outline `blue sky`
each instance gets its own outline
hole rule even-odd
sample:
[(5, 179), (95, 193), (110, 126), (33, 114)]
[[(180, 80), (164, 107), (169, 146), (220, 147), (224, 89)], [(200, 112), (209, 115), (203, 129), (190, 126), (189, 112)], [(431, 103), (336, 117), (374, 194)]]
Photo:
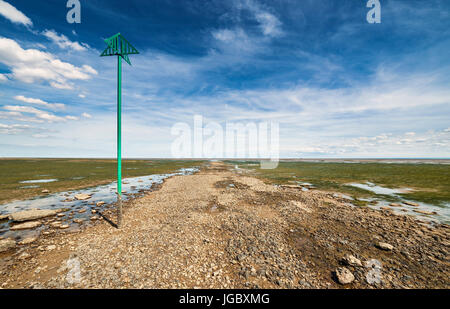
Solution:
[(143, 1), (81, 0), (81, 24), (68, 24), (66, 1), (0, 0), (0, 157), (115, 157), (116, 63), (113, 58), (99, 58), (105, 46), (103, 39), (120, 31), (142, 54), (131, 57), (133, 66), (124, 65), (123, 102), (124, 157), (171, 157), (172, 126), (182, 121), (192, 125), (194, 115), (203, 115), (205, 123), (278, 121), (280, 128), (280, 157), (449, 157), (450, 151), (450, 3), (445, 0), (381, 0), (381, 24), (368, 24), (366, 0), (315, 0)]

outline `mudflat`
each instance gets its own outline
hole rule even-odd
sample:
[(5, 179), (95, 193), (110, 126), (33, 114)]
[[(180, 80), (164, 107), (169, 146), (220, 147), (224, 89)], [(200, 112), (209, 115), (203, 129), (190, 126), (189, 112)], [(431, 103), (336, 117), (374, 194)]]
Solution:
[(104, 219), (95, 225), (77, 233), (51, 231), (24, 245), (18, 245), (1, 253), (0, 278), (3, 288), (319, 288), (450, 288), (448, 251), (450, 244), (448, 224), (430, 225), (410, 216), (350, 205), (346, 199), (325, 191), (303, 191), (295, 186), (278, 187), (243, 173), (238, 173), (221, 162), (214, 162), (195, 175), (177, 176), (166, 180), (160, 190), (148, 193), (143, 197), (128, 202), (125, 208), (123, 228), (116, 229)]

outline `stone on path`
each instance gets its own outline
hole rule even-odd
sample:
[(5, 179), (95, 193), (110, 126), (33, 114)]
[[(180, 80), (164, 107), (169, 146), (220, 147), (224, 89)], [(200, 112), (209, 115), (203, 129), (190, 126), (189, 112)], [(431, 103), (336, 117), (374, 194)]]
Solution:
[(390, 204), (389, 205), (389, 206), (394, 207), (399, 207), (403, 206), (399, 203), (392, 203)]
[(4, 240), (0, 240), (0, 252), (3, 252), (8, 250), (14, 247), (15, 247), (16, 243), (14, 240), (10, 239), (2, 239)]
[(392, 251), (394, 248), (394, 246), (390, 244), (382, 242), (380, 242), (376, 244), (376, 247), (382, 250), (388, 251)]
[(32, 221), (28, 222), (17, 224), (11, 227), (10, 230), (13, 231), (25, 230), (32, 229), (36, 228), (42, 225), (42, 222), (38, 221)]
[(341, 260), (341, 262), (345, 265), (360, 267), (362, 266), (362, 265), (361, 261), (352, 255), (348, 254), (346, 254)]
[(403, 201), (402, 203), (406, 205), (411, 206), (417, 207), (420, 206), (418, 203), (407, 201)]
[(434, 212), (433, 212), (421, 210), (414, 210), (414, 212), (426, 215), (434, 215), (438, 213)]
[(78, 194), (74, 196), (76, 198), (74, 199), (81, 200), (86, 200), (91, 198), (91, 195), (87, 194)]
[(34, 242), (39, 238), (35, 237), (30, 237), (26, 238), (19, 242), (19, 245), (26, 245)]
[(337, 268), (335, 273), (336, 275), (336, 277), (339, 283), (343, 285), (349, 284), (355, 280), (355, 278), (353, 274), (347, 268), (343, 267), (338, 267), (340, 268)]
[(29, 221), (31, 222), (27, 222), (15, 225), (10, 228), (10, 230), (17, 230), (32, 229), (40, 226), (43, 224), (39, 221)]
[(62, 211), (60, 210), (44, 210), (32, 209), (30, 210), (22, 211), (10, 214), (9, 218), (15, 222), (21, 222), (30, 221), (46, 217), (53, 216), (54, 216), (60, 212)]
[(59, 228), (61, 226), (61, 222), (57, 221), (55, 222), (50, 223), (50, 226), (54, 228)]

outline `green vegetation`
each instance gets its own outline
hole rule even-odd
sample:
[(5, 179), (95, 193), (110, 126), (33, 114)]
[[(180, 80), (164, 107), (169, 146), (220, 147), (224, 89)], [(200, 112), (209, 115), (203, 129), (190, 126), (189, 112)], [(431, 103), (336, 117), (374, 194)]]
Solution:
[[(368, 181), (380, 186), (390, 188), (412, 188), (414, 192), (399, 194), (405, 198), (440, 206), (450, 201), (450, 165), (440, 164), (422, 164), (362, 163), (337, 163), (325, 162), (321, 163), (307, 162), (280, 162), (279, 167), (273, 170), (260, 170), (258, 162), (244, 162), (228, 161), (232, 164), (237, 164), (240, 168), (253, 169), (256, 175), (261, 177), (272, 183), (283, 184), (297, 181), (310, 183), (320, 189), (345, 193), (358, 199), (365, 198), (380, 197), (389, 201), (395, 201), (400, 200), (393, 195), (378, 195), (370, 191), (346, 185), (350, 183), (364, 183)], [(358, 204), (365, 204), (362, 200)]]
[[(84, 188), (109, 183), (116, 180), (116, 160), (82, 159), (0, 159), (0, 204), (15, 199), (23, 199), (41, 195), (42, 189), (47, 189), (51, 192), (58, 192)], [(170, 173), (180, 169), (203, 165), (203, 161), (179, 160), (123, 160), (123, 178), (149, 175)], [(59, 179), (55, 182), (43, 183), (33, 183), (25, 184), (19, 182), (31, 180), (39, 180), (42, 179)], [(21, 188), (38, 184), (39, 188)]]

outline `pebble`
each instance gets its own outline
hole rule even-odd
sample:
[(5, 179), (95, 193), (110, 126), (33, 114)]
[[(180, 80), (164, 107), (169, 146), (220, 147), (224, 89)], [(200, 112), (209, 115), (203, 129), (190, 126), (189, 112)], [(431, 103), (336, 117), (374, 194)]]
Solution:
[(0, 241), (0, 252), (3, 252), (15, 247), (16, 246), (16, 242), (14, 240), (10, 239), (3, 239), (1, 240)]
[(61, 222), (53, 222), (49, 224), (51, 225), (50, 226), (54, 228), (59, 228), (61, 226)]
[(389, 205), (389, 206), (394, 207), (399, 207), (403, 206), (399, 203), (392, 203), (390, 204)]
[(362, 265), (361, 261), (352, 255), (348, 254), (346, 254), (341, 260), (341, 262), (345, 265), (352, 266), (361, 267)]
[(25, 259), (29, 258), (32, 256), (28, 253), (26, 252), (21, 253), (18, 257), (18, 259), (22, 260)]
[(376, 247), (382, 250), (388, 251), (392, 251), (394, 248), (394, 246), (390, 244), (382, 242), (378, 242), (376, 245)]
[(414, 212), (427, 215), (434, 215), (438, 213), (434, 212), (433, 212), (421, 210), (414, 210)]
[(80, 200), (86, 200), (91, 198), (91, 195), (87, 194), (78, 194), (74, 196), (75, 199)]
[(403, 201), (402, 203), (406, 205), (411, 206), (417, 207), (420, 206), (418, 203), (407, 201)]
[(335, 270), (336, 277), (337, 279), (340, 284), (344, 285), (352, 283), (355, 279), (354, 275), (348, 269), (344, 267), (340, 267)]
[(39, 221), (31, 221), (29, 222), (23, 223), (15, 225), (11, 227), (10, 226), (10, 230), (14, 230), (13, 231), (17, 230), (32, 229), (40, 226), (43, 224)]
[(36, 237), (29, 237), (24, 239), (17, 244), (21, 245), (26, 245), (34, 242), (37, 241), (38, 238)]

